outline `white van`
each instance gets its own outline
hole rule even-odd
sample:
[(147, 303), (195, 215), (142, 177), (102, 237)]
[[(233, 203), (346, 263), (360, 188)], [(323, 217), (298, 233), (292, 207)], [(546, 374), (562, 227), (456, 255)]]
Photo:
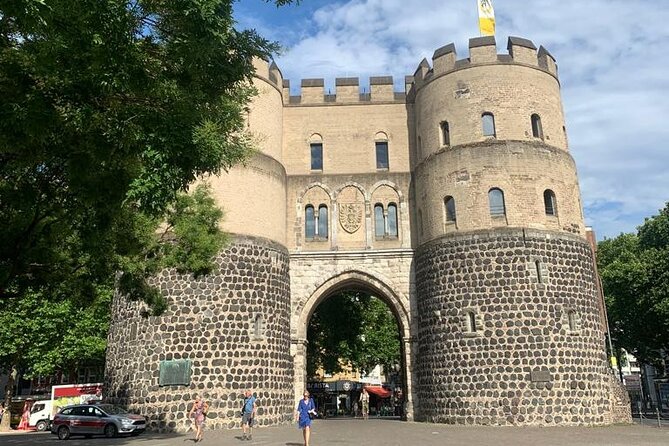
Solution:
[(29, 423), (29, 427), (35, 427), (37, 431), (44, 431), (49, 428), (52, 416), (52, 409), (53, 405), (51, 400), (37, 400), (33, 405), (30, 412)]

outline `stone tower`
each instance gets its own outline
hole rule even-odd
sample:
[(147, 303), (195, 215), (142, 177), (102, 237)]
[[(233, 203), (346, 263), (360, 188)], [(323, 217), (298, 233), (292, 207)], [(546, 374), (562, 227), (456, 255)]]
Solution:
[(592, 253), (586, 239), (575, 165), (568, 149), (555, 60), (543, 47), (538, 51), (531, 41), (510, 37), (507, 55), (497, 55), (494, 37), (470, 39), (470, 59), (458, 61), (453, 44), (435, 51), (432, 68), (423, 60), (415, 74), (409, 100), (414, 116), (416, 141), (414, 175), (417, 229), (415, 254), (419, 337), (416, 369), (421, 418), (433, 422), (476, 424), (605, 424), (610, 408), (610, 377), (605, 356)]
[[(205, 178), (218, 202), (224, 210), (224, 228), (232, 240), (216, 260), (217, 268), (211, 275), (198, 279), (166, 270), (155, 279), (168, 301), (169, 307), (162, 317), (141, 317), (141, 305), (117, 297), (114, 302), (106, 369), (106, 394), (112, 401), (137, 408), (149, 418), (150, 428), (162, 431), (187, 430), (189, 404), (197, 393), (204, 396), (210, 404), (208, 424), (216, 428), (233, 427), (238, 422), (243, 390), (251, 388), (262, 403), (258, 412), (260, 425), (278, 424), (290, 421), (293, 411), (293, 361), (290, 355), (290, 304), (288, 251), (285, 245), (286, 231), (286, 173), (282, 163), (282, 76), (276, 65), (255, 60), (254, 85), (259, 93), (248, 109), (248, 128), (256, 137), (260, 150), (246, 164), (218, 177)], [(191, 382), (189, 386), (159, 386), (160, 361), (190, 360)]]
[[(199, 279), (165, 270), (155, 279), (170, 304), (163, 316), (143, 318), (140, 305), (115, 297), (106, 366), (106, 398), (147, 415), (152, 430), (187, 430), (187, 404), (196, 393), (210, 401), (209, 427), (238, 427), (242, 391), (250, 386), (258, 396), (260, 425), (288, 423), (296, 399), (309, 384), (305, 369), (308, 322), (318, 304), (342, 290), (362, 290), (383, 299), (397, 319), (402, 353), (402, 373), (406, 418), (443, 423), (509, 425), (596, 425), (629, 420), (629, 408), (606, 363), (602, 322), (592, 251), (586, 239), (576, 168), (568, 149), (556, 62), (547, 51), (524, 39), (509, 37), (507, 54), (497, 55), (494, 37), (470, 39), (470, 58), (458, 60), (452, 43), (435, 51), (431, 65), (424, 59), (413, 76), (406, 77), (406, 92), (395, 92), (392, 76), (370, 77), (368, 90), (355, 78), (337, 78), (335, 92), (325, 90), (324, 79), (302, 79), (298, 96), (276, 66), (257, 60), (254, 83), (259, 93), (249, 108), (248, 125), (260, 149), (250, 162), (218, 177), (206, 178), (225, 213), (223, 229), (231, 234), (231, 243), (218, 255), (216, 271)], [(182, 377), (169, 384), (170, 361), (178, 361)]]

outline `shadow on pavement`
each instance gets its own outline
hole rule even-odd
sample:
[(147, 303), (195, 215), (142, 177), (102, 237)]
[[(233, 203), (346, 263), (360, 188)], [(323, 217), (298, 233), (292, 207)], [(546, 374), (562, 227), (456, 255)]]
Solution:
[(114, 438), (107, 438), (99, 436), (94, 436), (91, 438), (86, 438), (82, 436), (74, 436), (66, 441), (59, 440), (56, 435), (47, 432), (35, 433), (9, 433), (0, 435), (0, 443), (4, 446), (30, 446), (37, 445), (41, 446), (45, 445), (80, 446), (123, 446), (131, 444), (141, 444), (148, 441), (165, 440), (169, 439), (173, 441), (175, 438), (183, 437), (185, 442), (189, 442), (193, 441), (192, 436), (188, 437), (182, 434), (159, 434), (148, 432), (143, 433), (138, 436), (121, 436)]

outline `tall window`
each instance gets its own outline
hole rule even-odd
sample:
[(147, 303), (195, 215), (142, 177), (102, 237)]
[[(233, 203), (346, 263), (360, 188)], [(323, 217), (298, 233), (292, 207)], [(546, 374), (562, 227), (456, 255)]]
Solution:
[(442, 141), (442, 145), (446, 146), (450, 145), (450, 131), (449, 124), (446, 120), (440, 124), (441, 129)]
[(398, 235), (397, 213), (397, 209), (396, 205), (392, 203), (388, 205), (387, 220), (387, 228), (388, 228), (387, 232), (388, 236), (393, 237), (397, 237)]
[(384, 212), (383, 207), (380, 203), (374, 206), (375, 224), (375, 235), (378, 237), (383, 237), (385, 233), (385, 227)]
[(388, 141), (378, 141), (375, 143), (376, 147), (376, 165), (377, 169), (389, 169)]
[(476, 314), (472, 311), (471, 311), (467, 313), (468, 330), (470, 333), (474, 333), (478, 331), (478, 329), (476, 321)]
[(483, 136), (488, 137), (496, 137), (496, 133), (494, 117), (493, 113), (486, 112), (482, 114), (482, 124)]
[(318, 221), (318, 231), (317, 235), (322, 238), (328, 238), (328, 210), (326, 205), (319, 206)]
[(571, 310), (567, 312), (567, 318), (568, 326), (570, 331), (576, 331), (577, 329), (577, 322), (576, 315), (575, 311)]
[(556, 202), (556, 198), (554, 192), (547, 188), (544, 192), (544, 197), (545, 211), (546, 215), (554, 216), (557, 215)]
[(537, 114), (532, 114), (531, 117), (532, 133), (533, 137), (543, 139), (543, 132), (542, 128), (541, 119), (539, 115)]
[(447, 196), (444, 200), (445, 209), (446, 215), (446, 221), (449, 222), (456, 222), (456, 212), (455, 201), (453, 197), (451, 196)]
[(398, 237), (397, 206), (393, 203), (388, 205), (386, 213), (384, 212), (384, 208), (382, 204), (376, 204), (374, 208), (375, 228), (375, 235), (377, 238), (381, 238), (385, 236), (392, 237)]
[(309, 205), (305, 207), (305, 238), (314, 238), (316, 234), (314, 209), (313, 206)]
[(505, 216), (505, 206), (504, 195), (502, 190), (498, 188), (494, 188), (489, 190), (489, 203), (490, 213), (492, 217), (499, 216)]
[(323, 170), (323, 143), (310, 143), (311, 153), (311, 170)]

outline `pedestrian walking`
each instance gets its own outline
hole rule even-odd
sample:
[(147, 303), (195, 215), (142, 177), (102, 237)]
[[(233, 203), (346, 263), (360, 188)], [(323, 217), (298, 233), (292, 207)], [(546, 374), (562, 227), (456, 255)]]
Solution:
[(303, 397), (298, 403), (295, 415), (295, 419), (298, 423), (298, 427), (303, 431), (304, 446), (309, 446), (310, 436), (310, 432), (312, 420), (316, 415), (316, 408), (313, 400), (310, 396), (309, 392), (306, 389), (303, 394)]
[(203, 431), (207, 413), (208, 409), (208, 403), (202, 399), (201, 399), (199, 395), (196, 395), (190, 411), (189, 413), (189, 417), (193, 417), (196, 429), (196, 432), (194, 442), (202, 441), (203, 437)]
[(365, 387), (363, 387), (359, 400), (361, 404), (361, 407), (362, 417), (365, 421), (366, 420), (368, 419), (369, 409), (369, 395)]
[(246, 390), (244, 394), (244, 402), (242, 408), (242, 421), (243, 435), (242, 440), (252, 440), (252, 429), (257, 409), (256, 398), (253, 394), (251, 390)]

